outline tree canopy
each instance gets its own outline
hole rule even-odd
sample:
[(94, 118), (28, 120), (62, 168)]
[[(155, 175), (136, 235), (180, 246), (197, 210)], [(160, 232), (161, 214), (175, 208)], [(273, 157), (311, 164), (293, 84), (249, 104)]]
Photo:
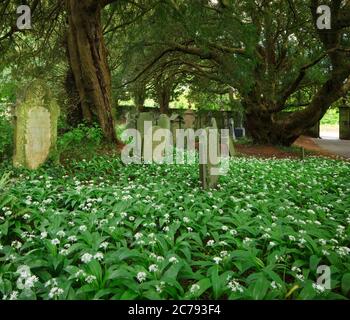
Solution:
[[(67, 99), (74, 97), (68, 105), (77, 120), (98, 121), (107, 139), (115, 140), (112, 108), (121, 98), (132, 97), (140, 109), (146, 98), (153, 98), (163, 112), (168, 112), (170, 101), (186, 89), (189, 101), (199, 105), (214, 103), (219, 108), (243, 108), (246, 118), (246, 126), (255, 141), (290, 144), (301, 134), (320, 120), (328, 109), (350, 90), (350, 41), (349, 37), (350, 17), (350, 1), (264, 1), (204, 0), (184, 1), (180, 0), (90, 1), (79, 2), (73, 1), (34, 0), (25, 2), (31, 8), (33, 29), (20, 31), (16, 26), (16, 8), (21, 3), (7, 0), (2, 6), (0, 12), (2, 27), (0, 35), (0, 48), (3, 58), (0, 65), (2, 70), (10, 69), (14, 78), (21, 82), (28, 76), (44, 76), (55, 85), (61, 97), (65, 88)], [(331, 10), (331, 29), (321, 29), (317, 26), (320, 16), (318, 9), (320, 5), (328, 5)]]

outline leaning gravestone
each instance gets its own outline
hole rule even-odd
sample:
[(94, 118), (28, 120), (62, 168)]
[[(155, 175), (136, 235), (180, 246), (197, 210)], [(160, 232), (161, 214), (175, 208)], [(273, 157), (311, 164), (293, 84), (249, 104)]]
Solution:
[[(204, 129), (206, 134), (208, 143), (207, 142), (206, 157), (207, 155), (206, 163), (200, 164), (199, 167), (200, 179), (203, 189), (209, 189), (214, 188), (218, 185), (220, 164), (214, 163), (210, 156), (210, 150), (213, 146), (210, 145), (210, 141), (209, 136), (210, 130), (215, 129), (217, 130), (216, 120), (213, 117), (211, 121), (212, 126)], [(220, 138), (218, 133), (217, 135), (217, 141), (216, 145), (217, 147), (216, 154), (220, 157)], [(204, 151), (200, 149), (200, 153)]]
[(15, 167), (25, 167), (31, 169), (36, 169), (48, 159), (56, 151), (57, 131), (57, 123), (59, 115), (59, 108), (47, 87), (39, 81), (36, 81), (27, 88), (17, 100), (15, 111), (15, 146), (13, 162)]

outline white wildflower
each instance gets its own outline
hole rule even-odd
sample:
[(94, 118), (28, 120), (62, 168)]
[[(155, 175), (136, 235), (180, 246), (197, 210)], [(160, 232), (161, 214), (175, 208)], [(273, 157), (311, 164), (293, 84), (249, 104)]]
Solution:
[(171, 257), (170, 259), (169, 257), (169, 262), (172, 263), (176, 264), (177, 262), (178, 264), (178, 259), (175, 257)]
[(215, 242), (214, 240), (208, 240), (207, 242), (207, 246), (213, 246)]
[(140, 283), (141, 282), (145, 281), (147, 276), (145, 272), (138, 272), (137, 275), (137, 279)]
[(51, 244), (55, 245), (59, 245), (60, 244), (60, 240), (56, 238), (51, 240)]
[(193, 284), (190, 289), (190, 293), (193, 294), (200, 290), (200, 285), (197, 284)]
[(219, 264), (222, 260), (222, 258), (218, 257), (214, 257), (213, 259), (216, 264)]
[(157, 272), (158, 270), (158, 266), (155, 264), (151, 264), (153, 265), (150, 265), (148, 269), (150, 273), (151, 272)]
[(81, 261), (84, 263), (89, 263), (93, 258), (93, 256), (91, 255), (92, 254), (86, 253), (81, 257)]

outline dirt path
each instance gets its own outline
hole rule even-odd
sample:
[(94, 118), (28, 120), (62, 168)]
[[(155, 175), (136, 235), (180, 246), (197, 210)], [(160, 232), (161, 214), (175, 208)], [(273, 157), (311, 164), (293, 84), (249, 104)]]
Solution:
[(345, 158), (350, 159), (350, 141), (344, 140), (324, 139), (313, 139), (314, 143), (316, 144), (323, 149), (338, 155)]
[[(302, 152), (296, 148), (282, 149), (278, 147), (269, 145), (244, 145), (236, 144), (236, 149), (238, 153), (244, 155), (249, 156), (253, 156), (263, 158), (301, 158)], [(323, 148), (314, 141), (316, 140), (306, 136), (302, 136), (292, 145), (295, 147), (304, 148), (306, 152), (310, 153), (314, 156), (318, 156), (331, 158), (335, 159), (339, 158), (339, 155)]]

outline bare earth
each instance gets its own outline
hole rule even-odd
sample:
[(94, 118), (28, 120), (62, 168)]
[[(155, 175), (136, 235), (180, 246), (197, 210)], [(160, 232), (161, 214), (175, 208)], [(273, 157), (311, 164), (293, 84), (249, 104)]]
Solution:
[[(297, 150), (282, 150), (277, 147), (269, 145), (242, 145), (236, 144), (235, 149), (236, 147), (237, 152), (243, 155), (249, 156), (253, 156), (263, 158), (301, 158), (301, 152)], [(294, 144), (293, 146), (303, 148), (308, 151), (312, 152), (313, 157), (314, 156), (326, 157), (330, 158), (337, 159), (342, 155), (337, 150), (333, 151), (329, 146), (324, 147), (324, 139), (320, 144), (319, 139), (315, 139), (305, 136), (301, 136)], [(338, 142), (334, 140), (330, 140), (330, 145), (334, 145)], [(340, 142), (341, 145), (345, 145), (345, 149), (349, 141), (345, 142)], [(350, 147), (349, 150), (350, 153)]]

